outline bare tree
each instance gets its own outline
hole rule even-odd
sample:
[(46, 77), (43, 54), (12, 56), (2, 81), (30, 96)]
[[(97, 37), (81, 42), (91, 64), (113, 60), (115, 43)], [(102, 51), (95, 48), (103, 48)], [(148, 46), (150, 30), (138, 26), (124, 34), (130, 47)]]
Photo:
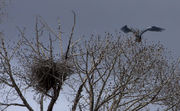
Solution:
[[(74, 17), (74, 22), (65, 51), (63, 51), (61, 25), (58, 26), (58, 34), (45, 22), (43, 18), (39, 16), (36, 18), (35, 29), (35, 34), (34, 39), (28, 36), (25, 29), (18, 28), (21, 38), (17, 43), (11, 44), (5, 40), (2, 32), (0, 35), (0, 81), (1, 94), (0, 105), (1, 110), (3, 111), (12, 106), (23, 107), (30, 111), (34, 111), (34, 109), (29, 102), (26, 94), (30, 93), (34, 95), (34, 99), (39, 105), (39, 110), (41, 111), (48, 110), (46, 111), (52, 111), (55, 104), (58, 98), (63, 85), (69, 86), (70, 90), (74, 95), (68, 95), (72, 99), (71, 108), (72, 111), (116, 111), (120, 110), (127, 111), (136, 111), (143, 110), (150, 105), (159, 105), (164, 107), (164, 110), (179, 110), (179, 74), (177, 71), (177, 62), (172, 62), (166, 49), (159, 43), (151, 43), (144, 41), (138, 43), (128, 37), (124, 37), (119, 33), (106, 33), (102, 36), (98, 35), (92, 35), (88, 38), (90, 39), (73, 41), (72, 39), (74, 32), (76, 22), (76, 15), (73, 11)], [(45, 100), (48, 104), (47, 109), (44, 106)]]
[[(80, 111), (116, 111), (120, 110), (127, 111), (138, 111), (148, 107), (148, 105), (162, 105), (166, 109), (171, 109), (175, 106), (179, 105), (179, 96), (177, 99), (175, 95), (180, 94), (176, 89), (179, 89), (179, 86), (173, 83), (179, 84), (179, 79), (175, 73), (175, 69), (176, 63), (169, 62), (168, 54), (163, 46), (159, 43), (156, 44), (143, 42), (144, 43), (137, 43), (132, 40), (128, 38), (124, 38), (119, 34), (114, 34), (106, 33), (104, 37), (96, 36), (92, 35), (90, 40), (88, 40), (79, 45), (73, 47), (72, 54), (76, 55), (74, 58), (74, 62), (78, 75), (70, 80), (74, 83), (79, 83), (80, 86), (70, 84), (69, 86), (73, 89), (75, 97), (72, 109), (74, 111), (79, 108)], [(173, 89), (170, 83), (174, 86), (178, 87), (172, 91), (173, 93), (166, 94), (165, 90), (169, 89)], [(178, 101), (174, 102), (168, 101), (174, 96)], [(164, 100), (168, 102), (167, 104), (164, 104)], [(176, 79), (174, 82), (174, 77)]]
[[(2, 111), (6, 110), (9, 106), (15, 106), (24, 107), (30, 111), (35, 111), (31, 105), (28, 101), (26, 97), (26, 91), (32, 91), (32, 94), (36, 94), (34, 97), (37, 102), (40, 106), (40, 111), (44, 111), (44, 101), (48, 99), (49, 103), (46, 111), (52, 111), (55, 104), (58, 98), (64, 82), (68, 77), (74, 73), (70, 55), (69, 54), (71, 44), (74, 31), (76, 18), (75, 12), (73, 12), (74, 17), (74, 21), (70, 35), (68, 45), (64, 53), (63, 49), (60, 54), (59, 52), (59, 48), (54, 47), (58, 45), (58, 42), (62, 43), (60, 25), (59, 28), (58, 34), (48, 26), (48, 24), (44, 21), (42, 17), (38, 16), (36, 19), (35, 28), (35, 36), (31, 41), (26, 34), (25, 29), (17, 28), (19, 31), (21, 37), (19, 41), (17, 42), (15, 46), (8, 46), (3, 38), (4, 38), (2, 33), (1, 36), (0, 58), (1, 62), (0, 84), (2, 88), (2, 92), (3, 97), (0, 101), (0, 106)], [(62, 44), (60, 44), (60, 49), (62, 49)], [(47, 34), (48, 36), (44, 35)]]
[(164, 104), (168, 106), (166, 109), (167, 110), (177, 111), (180, 110), (180, 74), (179, 69), (180, 71), (179, 62), (176, 67), (176, 70), (172, 76), (171, 74), (171, 78), (172, 80), (167, 83), (167, 87), (166, 85), (165, 87), (161, 93), (161, 96), (166, 96), (164, 97), (168, 98), (162, 101), (163, 103)]

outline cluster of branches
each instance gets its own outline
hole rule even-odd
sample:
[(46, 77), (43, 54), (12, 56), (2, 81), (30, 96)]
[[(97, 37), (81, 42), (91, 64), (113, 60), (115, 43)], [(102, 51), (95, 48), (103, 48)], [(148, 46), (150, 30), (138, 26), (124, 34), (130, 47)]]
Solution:
[[(163, 106), (164, 110), (180, 110), (180, 101), (179, 97), (180, 87), (180, 74), (177, 70), (178, 62), (174, 62), (168, 58), (169, 54), (163, 46), (159, 43), (151, 43), (144, 41), (140, 43), (136, 43), (130, 37), (124, 37), (119, 33), (106, 33), (102, 36), (96, 35), (91, 35), (88, 40), (72, 41), (72, 39), (75, 27), (76, 16), (74, 12), (74, 22), (66, 50), (63, 52), (61, 26), (58, 27), (58, 34), (44, 21), (42, 17), (37, 17), (35, 25), (35, 37), (31, 41), (27, 35), (26, 36), (25, 30), (18, 28), (21, 37), (19, 41), (15, 44), (8, 46), (8, 42), (5, 41), (2, 32), (0, 36), (1, 40), (0, 49), (0, 91), (3, 96), (0, 100), (0, 107), (2, 111), (7, 109), (11, 106), (23, 107), (30, 111), (35, 111), (28, 101), (26, 96), (26, 92), (36, 94), (35, 99), (40, 107), (40, 111), (44, 111), (44, 101), (49, 101), (47, 111), (52, 111), (54, 106), (57, 101), (63, 85), (70, 88), (69, 93), (73, 93), (70, 96), (72, 105), (71, 110), (74, 111), (78, 110), (81, 111), (115, 111), (119, 110), (128, 111), (137, 111), (142, 110), (153, 104)], [(54, 78), (51, 80), (59, 81), (51, 87), (48, 87), (46, 91), (41, 92), (37, 87), (44, 77), (44, 76), (38, 81), (32, 81), (31, 74), (31, 66), (39, 60), (46, 60), (50, 61), (54, 64), (58, 63), (59, 60), (62, 66), (62, 64), (73, 67), (73, 75), (66, 76), (66, 78), (62, 80), (57, 76), (51, 75), (52, 71), (47, 71), (48, 73), (47, 77)], [(60, 67), (56, 72), (61, 74), (65, 68)], [(45, 67), (53, 67), (45, 63), (46, 64), (39, 64)], [(44, 71), (39, 73), (45, 73)], [(59, 47), (57, 47), (59, 43)]]
[[(92, 35), (90, 40), (85, 42), (80, 45), (73, 48), (72, 53), (76, 53), (78, 56), (74, 57), (74, 61), (76, 68), (78, 71), (78, 76), (71, 79), (82, 84), (84, 88), (82, 86), (76, 87), (70, 85), (71, 88), (75, 90), (75, 96), (79, 95), (75, 102), (79, 101), (78, 102), (79, 110), (86, 111), (84, 110), (95, 111), (116, 111), (120, 110), (127, 111), (138, 111), (144, 108), (151, 104), (156, 104), (164, 106), (165, 110), (174, 109), (178, 110), (180, 102), (179, 99), (179, 80), (179, 73), (175, 72), (177, 65), (176, 61), (170, 63), (168, 58), (166, 57), (167, 53), (164, 47), (160, 43), (156, 44), (146, 43), (147, 42), (139, 43), (135, 43), (132, 39), (128, 38), (123, 39), (120, 35), (107, 33), (106, 32), (105, 37), (96, 36)], [(76, 106), (71, 110), (75, 111)]]
[[(49, 27), (47, 23), (43, 19), (43, 18), (39, 16), (36, 18), (35, 29), (35, 37), (31, 39), (25, 34), (25, 29), (17, 28), (20, 34), (20, 39), (15, 46), (15, 43), (8, 45), (4, 39), (3, 33), (1, 33), (1, 47), (0, 52), (1, 66), (0, 83), (2, 91), (3, 97), (0, 102), (0, 106), (2, 111), (6, 109), (10, 106), (18, 106), (27, 108), (30, 111), (34, 111), (32, 107), (28, 101), (24, 93), (29, 89), (39, 96), (35, 96), (36, 101), (40, 104), (40, 111), (44, 111), (44, 101), (47, 97), (50, 101), (46, 111), (52, 111), (55, 103), (58, 98), (64, 82), (73, 72), (73, 65), (71, 61), (69, 53), (71, 42), (73, 36), (76, 16), (74, 12), (73, 13), (74, 17), (74, 21), (70, 35), (68, 43), (67, 48), (64, 53), (62, 46), (62, 43), (60, 26), (58, 26), (58, 34)], [(60, 48), (53, 47), (59, 45)], [(12, 99), (14, 103), (12, 103)], [(59, 43), (55, 42), (58, 41)], [(61, 51), (58, 50), (61, 49)], [(61, 52), (60, 53), (55, 52)]]

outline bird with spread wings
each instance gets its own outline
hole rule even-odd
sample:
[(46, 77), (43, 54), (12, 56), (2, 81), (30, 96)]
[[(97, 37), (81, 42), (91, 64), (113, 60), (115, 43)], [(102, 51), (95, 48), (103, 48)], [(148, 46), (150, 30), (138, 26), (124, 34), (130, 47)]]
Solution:
[(134, 28), (130, 28), (126, 25), (122, 27), (121, 30), (125, 33), (127, 33), (132, 32), (136, 38), (135, 41), (137, 42), (141, 42), (142, 36), (145, 32), (149, 31), (160, 32), (164, 30), (165, 30), (165, 29), (155, 26), (148, 27), (145, 29), (141, 31), (133, 29)]

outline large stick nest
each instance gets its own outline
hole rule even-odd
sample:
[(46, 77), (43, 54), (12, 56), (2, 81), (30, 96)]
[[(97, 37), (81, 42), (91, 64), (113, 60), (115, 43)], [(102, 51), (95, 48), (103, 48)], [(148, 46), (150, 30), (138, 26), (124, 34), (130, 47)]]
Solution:
[(73, 65), (68, 63), (67, 61), (60, 61), (62, 62), (56, 61), (58, 62), (53, 61), (50, 59), (44, 60), (46, 59), (41, 59), (37, 60), (31, 65), (30, 70), (31, 71), (30, 76), (30, 81), (32, 85), (37, 91), (41, 92), (46, 93), (52, 88), (57, 88), (55, 87), (59, 86), (61, 87), (63, 83), (67, 78), (68, 77), (74, 72), (73, 69)]

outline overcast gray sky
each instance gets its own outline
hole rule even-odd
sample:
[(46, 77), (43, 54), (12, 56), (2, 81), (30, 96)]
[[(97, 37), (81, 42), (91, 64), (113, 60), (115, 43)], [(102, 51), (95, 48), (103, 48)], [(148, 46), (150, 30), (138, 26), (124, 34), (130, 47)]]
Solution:
[[(159, 41), (165, 45), (168, 49), (172, 51), (175, 56), (180, 56), (179, 44), (180, 38), (179, 34), (180, 32), (180, 0), (11, 0), (11, 5), (10, 3), (7, 10), (8, 14), (8, 19), (3, 22), (0, 26), (0, 30), (6, 31), (7, 38), (15, 38), (14, 34), (17, 35), (17, 31), (16, 26), (25, 27), (33, 31), (34, 25), (35, 16), (40, 15), (46, 20), (48, 24), (54, 28), (57, 22), (57, 18), (59, 17), (61, 21), (63, 30), (66, 34), (71, 30), (72, 22), (72, 15), (71, 10), (74, 10), (77, 14), (77, 18), (76, 35), (81, 36), (79, 35), (84, 35), (92, 33), (101, 33), (105, 31), (109, 31), (112, 32), (116, 30), (120, 30), (121, 27), (126, 24), (130, 26), (142, 29), (148, 26), (155, 25), (162, 27), (166, 29), (164, 32), (158, 33), (146, 33), (143, 37), (151, 41)], [(61, 102), (57, 104), (62, 104)]]
[(82, 34), (86, 34), (99, 32), (119, 30), (122, 26), (126, 24), (130, 26), (140, 28), (144, 28), (148, 26), (155, 25), (162, 27), (166, 29), (166, 31), (159, 33), (146, 33), (143, 38), (147, 38), (150, 40), (160, 41), (165, 44), (168, 48), (174, 49), (177, 54), (180, 55), (180, 51), (178, 51), (179, 34), (180, 28), (179, 29), (180, 24), (179, 19), (180, 21), (180, 1), (178, 0), (118, 0), (13, 0), (9, 6), (8, 11), (8, 21), (4, 22), (5, 23), (1, 26), (6, 25), (6, 28), (11, 31), (15, 31), (15, 26), (20, 26), (29, 27), (33, 28), (35, 17), (36, 15), (40, 15), (53, 27), (57, 22), (57, 18), (59, 17), (61, 21), (63, 27), (65, 31), (70, 31), (72, 23), (72, 15), (71, 10), (75, 10), (77, 14), (77, 22), (76, 33), (81, 35)]

